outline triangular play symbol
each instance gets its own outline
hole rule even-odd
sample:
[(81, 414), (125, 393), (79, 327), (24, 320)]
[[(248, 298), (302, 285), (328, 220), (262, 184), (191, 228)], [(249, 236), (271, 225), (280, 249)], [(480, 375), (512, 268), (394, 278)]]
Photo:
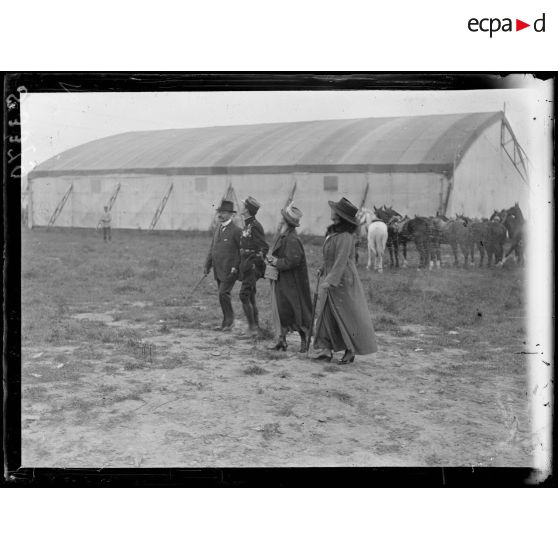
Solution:
[(526, 28), (530, 26), (531, 25), (522, 21), (523, 20), (516, 19), (516, 31), (519, 31)]

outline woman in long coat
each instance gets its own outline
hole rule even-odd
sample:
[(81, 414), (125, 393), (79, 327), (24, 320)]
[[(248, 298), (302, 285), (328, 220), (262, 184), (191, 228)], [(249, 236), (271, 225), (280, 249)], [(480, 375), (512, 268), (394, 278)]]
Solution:
[(329, 202), (333, 224), (328, 228), (323, 248), (324, 263), (321, 271), (322, 279), (320, 283), (317, 311), (316, 331), (314, 347), (322, 351), (313, 358), (318, 361), (331, 361), (333, 352), (345, 350), (343, 357), (338, 360), (338, 364), (346, 364), (354, 361), (355, 356), (377, 352), (376, 338), (364, 291), (358, 273), (355, 262), (354, 232), (359, 224), (356, 218), (357, 208), (349, 200), (343, 198), (338, 202)]
[(301, 212), (298, 208), (290, 206), (281, 210), (283, 221), (281, 232), (268, 259), (268, 264), (278, 269), (278, 277), (272, 286), (272, 303), (280, 321), (277, 343), (269, 348), (275, 350), (287, 350), (286, 334), (290, 331), (298, 331), (301, 341), (300, 352), (306, 352), (308, 348), (310, 327), (312, 318), (312, 304), (305, 252), (302, 244), (295, 230), (300, 224)]

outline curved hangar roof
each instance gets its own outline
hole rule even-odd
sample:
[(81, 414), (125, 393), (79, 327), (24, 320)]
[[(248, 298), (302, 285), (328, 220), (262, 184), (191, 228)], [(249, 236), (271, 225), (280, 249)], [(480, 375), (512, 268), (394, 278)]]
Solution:
[(451, 172), (466, 150), (485, 128), (506, 117), (500, 112), (391, 117), (263, 124), (132, 132), (125, 133), (93, 141), (68, 150), (42, 163), (31, 173), (30, 177), (103, 173), (218, 174), (309, 172)]

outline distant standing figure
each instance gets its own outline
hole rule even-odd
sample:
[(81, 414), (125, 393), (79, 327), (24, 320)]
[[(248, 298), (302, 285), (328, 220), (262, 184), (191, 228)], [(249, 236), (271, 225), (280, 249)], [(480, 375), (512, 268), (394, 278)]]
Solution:
[(256, 284), (258, 279), (264, 276), (265, 268), (265, 263), (264, 259), (267, 254), (269, 247), (266, 241), (263, 227), (255, 217), (261, 205), (252, 197), (250, 196), (243, 201), (243, 207), (241, 214), (244, 219), (244, 228), (241, 233), (240, 246), (240, 279), (242, 283), (239, 296), (248, 324), (250, 334), (254, 336), (259, 333), (259, 314), (256, 302)]
[(338, 202), (329, 202), (333, 224), (328, 227), (323, 248), (324, 263), (318, 273), (323, 277), (319, 289), (314, 347), (322, 351), (312, 358), (318, 361), (331, 361), (333, 353), (345, 349), (344, 356), (336, 362), (343, 365), (354, 361), (355, 356), (377, 352), (376, 338), (365, 295), (355, 263), (354, 233), (358, 225), (357, 215), (357, 207), (344, 197)]
[(232, 220), (235, 211), (232, 201), (223, 200), (217, 211), (217, 219), (219, 224), (216, 228), (205, 264), (204, 269), (205, 275), (209, 274), (212, 267), (214, 271), (214, 277), (217, 283), (219, 296), (219, 301), (223, 315), (222, 324), (213, 329), (221, 331), (230, 331), (234, 322), (234, 314), (231, 299), (231, 293), (238, 276), (240, 260), (240, 241), (241, 229)]
[(279, 333), (277, 343), (269, 348), (273, 350), (287, 350), (286, 334), (290, 331), (298, 331), (301, 341), (300, 352), (307, 352), (312, 315), (312, 303), (305, 252), (296, 230), (300, 223), (302, 212), (291, 204), (286, 208), (281, 210), (283, 220), (280, 235), (272, 249), (272, 255), (268, 257), (268, 262), (278, 270), (278, 277), (275, 283), (274, 294), (280, 322), (281, 329)]
[(104, 242), (111, 241), (111, 215), (108, 206), (104, 206), (104, 211), (103, 215), (101, 219), (101, 225), (103, 232), (103, 238)]

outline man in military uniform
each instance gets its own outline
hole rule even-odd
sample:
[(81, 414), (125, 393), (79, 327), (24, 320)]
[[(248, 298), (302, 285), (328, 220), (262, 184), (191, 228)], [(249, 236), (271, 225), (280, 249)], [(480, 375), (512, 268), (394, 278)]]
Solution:
[(264, 276), (265, 268), (265, 257), (269, 248), (265, 238), (263, 227), (255, 217), (261, 205), (253, 197), (249, 196), (243, 202), (242, 216), (245, 221), (240, 240), (240, 279), (242, 283), (239, 296), (248, 324), (249, 330), (252, 335), (257, 335), (259, 331), (259, 317), (256, 302), (256, 284), (258, 279)]
[(234, 315), (231, 300), (231, 292), (238, 277), (240, 258), (240, 243), (241, 229), (232, 220), (234, 212), (233, 201), (223, 200), (217, 211), (217, 217), (218, 225), (214, 233), (212, 243), (204, 267), (204, 274), (207, 275), (213, 266), (215, 279), (217, 283), (220, 303), (223, 315), (221, 326), (216, 326), (214, 330), (231, 331), (234, 320)]

